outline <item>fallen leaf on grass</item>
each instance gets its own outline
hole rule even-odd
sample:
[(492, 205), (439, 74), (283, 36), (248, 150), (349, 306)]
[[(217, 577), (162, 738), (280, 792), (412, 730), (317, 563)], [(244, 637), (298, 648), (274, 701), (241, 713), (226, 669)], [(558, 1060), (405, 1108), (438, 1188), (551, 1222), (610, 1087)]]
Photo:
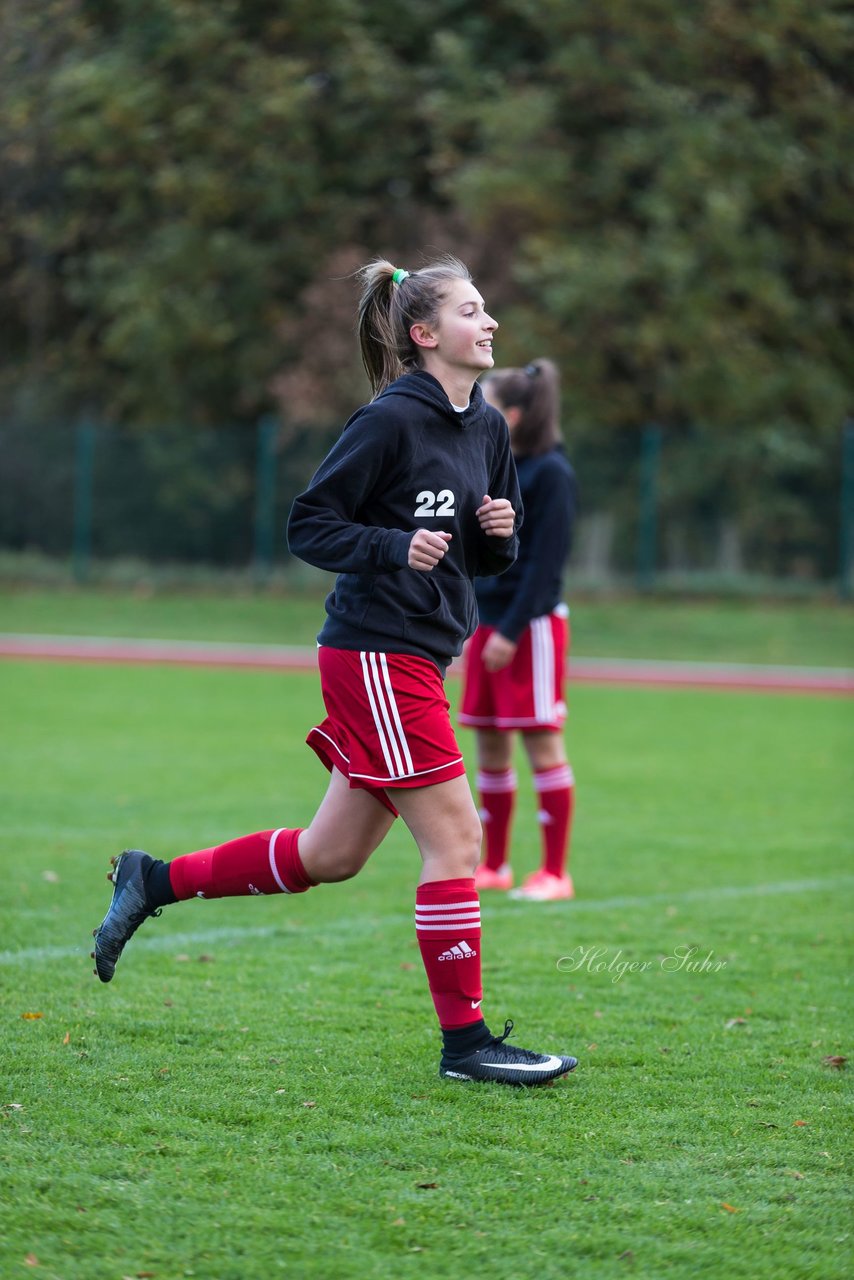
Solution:
[(426, 1182), (424, 1183), (417, 1183), (416, 1186), (419, 1189), (438, 1189), (439, 1184), (435, 1182)]
[(761, 1127), (771, 1128), (776, 1129), (780, 1127), (772, 1122), (758, 1122)]
[(62, 1041), (63, 1045), (69, 1045), (71, 1038), (70, 1031), (66, 1031)]
[(409, 971), (414, 970), (416, 967), (414, 963), (408, 962), (404, 962), (399, 965), (400, 970)]
[(845, 1066), (847, 1061), (846, 1057), (839, 1055), (830, 1055), (823, 1058), (823, 1065), (832, 1068), (842, 1070)]
[(181, 963), (189, 962), (190, 958), (188, 954), (182, 953), (175, 956), (175, 961)]
[(200, 954), (197, 960), (201, 963), (210, 963), (214, 961), (214, 956), (209, 954)]
[(21, 1014), (22, 1019), (27, 1020), (36, 1020), (40, 1019), (44, 1016), (42, 1012), (25, 1012)]
[(789, 1176), (797, 1180), (804, 1180), (805, 1176), (804, 1174), (796, 1170), (785, 1170), (785, 1176)]
[(730, 1213), (737, 1213), (741, 1212), (741, 1209), (733, 1206), (726, 1202), (721, 1202), (721, 1207), (726, 1211)]
[(59, 883), (60, 879), (59, 875), (55, 872), (51, 870), (46, 870), (42, 872), (42, 879), (48, 883)]
[(618, 1260), (623, 1262), (632, 1263), (634, 1260), (634, 1254), (632, 1250), (626, 1250), (618, 1256)]
[(303, 1108), (315, 1108), (317, 1105), (316, 1101), (313, 1100), (303, 1101)]
[(731, 1029), (736, 1026), (747, 1025), (747, 1020), (742, 1017), (735, 1017), (725, 1022), (725, 1029)]
[(25, 1260), (26, 1265), (37, 1267), (40, 1265), (39, 1261), (36, 1255), (32, 1253), (28, 1253), (25, 1257), (24, 1262)]
[(5, 1112), (20, 1111), (24, 1110), (23, 1104), (14, 1103), (4, 1104), (3, 1109)]
[(391, 1224), (393, 1226), (401, 1226), (405, 1225), (405, 1219), (401, 1217), (394, 1220)]
[(793, 1123), (793, 1127), (804, 1127), (808, 1126), (809, 1122), (802, 1120), (797, 1120)]

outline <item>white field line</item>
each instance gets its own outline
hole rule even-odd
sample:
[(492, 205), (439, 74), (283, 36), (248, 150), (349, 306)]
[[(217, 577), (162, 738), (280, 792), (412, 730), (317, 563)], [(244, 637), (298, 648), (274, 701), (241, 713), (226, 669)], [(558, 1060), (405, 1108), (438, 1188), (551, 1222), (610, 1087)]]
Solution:
[[(565, 913), (568, 921), (573, 915), (631, 909), (641, 910), (651, 907), (717, 900), (770, 897), (782, 895), (841, 891), (854, 888), (854, 874), (836, 877), (739, 886), (719, 886), (673, 894), (663, 893), (639, 896), (622, 896), (569, 903), (534, 904), (535, 913), (547, 911), (552, 918), (559, 912)], [(305, 924), (293, 925), (284, 919), (278, 924), (241, 927), (217, 927), (186, 932), (155, 934), (158, 925), (152, 925), (149, 936), (135, 938), (132, 944), (133, 951), (187, 950), (200, 945), (244, 942), (273, 937), (312, 940), (315, 946), (324, 942), (329, 926), (327, 919), (317, 923), (316, 928)], [(0, 951), (0, 966), (11, 966), (86, 957), (94, 944), (90, 938), (84, 945), (32, 947), (11, 951)], [(357, 919), (343, 918), (335, 922), (335, 937), (374, 934), (379, 927), (414, 924), (412, 914), (397, 913), (383, 916), (369, 915)], [(526, 910), (524, 903), (487, 903), (481, 913), (488, 919)]]

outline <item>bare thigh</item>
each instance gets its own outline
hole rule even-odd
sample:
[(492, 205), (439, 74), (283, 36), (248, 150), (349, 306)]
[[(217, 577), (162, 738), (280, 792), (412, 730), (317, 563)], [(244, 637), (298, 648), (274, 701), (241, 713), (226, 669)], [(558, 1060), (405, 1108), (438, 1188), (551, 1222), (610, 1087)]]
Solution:
[(299, 853), (308, 875), (318, 883), (341, 881), (356, 875), (387, 834), (394, 820), (390, 811), (370, 793), (361, 788), (350, 788), (348, 780), (337, 770), (333, 769), (326, 794), (309, 826), (299, 836)]
[(476, 736), (478, 763), (480, 768), (493, 771), (505, 770), (511, 767), (513, 757), (514, 735), (512, 731), (504, 731), (487, 728), (481, 728), (476, 731)]
[(527, 731), (523, 733), (523, 743), (532, 768), (536, 771), (540, 771), (556, 767), (567, 763), (567, 759), (563, 734), (559, 731), (549, 730)]
[(446, 782), (420, 788), (391, 790), (394, 802), (417, 844), (422, 858), (422, 871), (419, 884), (443, 879), (466, 878), (472, 876), (480, 855), (482, 830), (467, 779), (464, 775)]

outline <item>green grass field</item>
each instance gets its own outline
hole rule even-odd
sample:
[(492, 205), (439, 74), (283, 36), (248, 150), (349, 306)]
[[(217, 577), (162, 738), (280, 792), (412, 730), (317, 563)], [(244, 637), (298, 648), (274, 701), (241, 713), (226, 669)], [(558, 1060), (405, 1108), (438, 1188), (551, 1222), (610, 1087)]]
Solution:
[[(250, 830), (307, 821), (326, 781), (302, 737), (321, 711), (313, 675), (0, 662), (4, 722), (1, 940), (0, 1274), (82, 1280), (297, 1277), (595, 1277), (831, 1278), (851, 1276), (850, 1101), (851, 1053), (852, 702), (837, 697), (582, 687), (573, 692), (567, 735), (579, 790), (572, 865), (578, 900), (536, 907), (484, 896), (485, 1016), (498, 1031), (513, 1016), (517, 1043), (578, 1054), (578, 1072), (552, 1089), (522, 1091), (439, 1081), (437, 1033), (413, 931), (417, 851), (399, 825), (356, 882), (317, 889), (299, 899), (261, 898), (177, 905), (141, 928), (107, 988), (91, 976), (90, 933), (106, 909), (108, 856), (133, 842), (164, 858)], [(817, 612), (799, 623), (798, 655), (779, 642), (776, 614), (751, 613), (734, 653), (719, 652), (733, 620), (709, 608), (683, 657), (847, 664)], [(107, 609), (68, 609), (62, 597), (0, 621), (0, 630), (105, 631)], [(197, 606), (196, 623), (181, 609), (171, 635), (301, 643), (305, 636), (225, 623), (226, 606)], [(537, 847), (527, 769), (519, 762), (522, 785), (514, 857), (520, 875), (536, 865)], [(157, 600), (128, 622), (114, 601), (114, 634), (167, 634)], [(637, 615), (636, 636), (651, 637), (660, 623)]]

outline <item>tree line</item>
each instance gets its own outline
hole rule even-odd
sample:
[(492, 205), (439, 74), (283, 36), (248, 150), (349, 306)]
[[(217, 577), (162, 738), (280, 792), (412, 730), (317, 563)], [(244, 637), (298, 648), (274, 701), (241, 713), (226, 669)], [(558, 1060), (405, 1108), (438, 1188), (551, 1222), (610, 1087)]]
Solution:
[(253, 424), (270, 409), (291, 423), (340, 423), (367, 394), (353, 335), (354, 268), (380, 253), (411, 269), (434, 251), (453, 251), (469, 263), (500, 327), (496, 353), (501, 364), (549, 354), (563, 370), (565, 429), (570, 442), (612, 432), (616, 441), (654, 421), (680, 442), (702, 433), (703, 476), (686, 467), (684, 501), (697, 489), (718, 494), (728, 515), (749, 514), (759, 499), (772, 523), (822, 518), (836, 479), (835, 443), (852, 403), (852, 190), (854, 121), (848, 71), (854, 40), (851, 10), (831, 0), (504, 0), (482, 7), (449, 0), (217, 0), (2, 0), (0, 7), (0, 407), (6, 417), (39, 421), (88, 415), (142, 431), (157, 425)]

